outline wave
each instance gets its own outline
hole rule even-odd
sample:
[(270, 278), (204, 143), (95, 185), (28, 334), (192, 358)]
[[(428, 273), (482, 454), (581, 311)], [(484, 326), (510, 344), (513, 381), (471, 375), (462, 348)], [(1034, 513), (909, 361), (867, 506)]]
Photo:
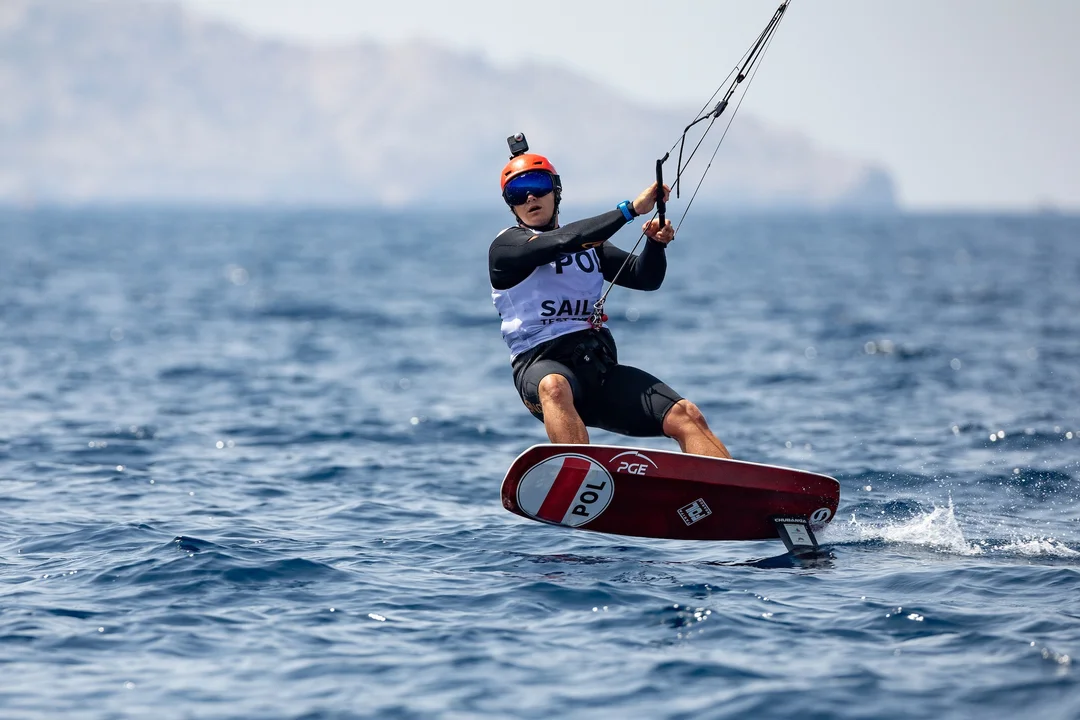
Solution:
[(861, 518), (857, 512), (852, 512), (847, 523), (835, 522), (826, 530), (825, 545), (843, 545), (877, 543), (918, 547), (946, 554), (966, 556), (992, 556), (1008, 558), (1080, 559), (1080, 550), (1057, 538), (1015, 533), (1011, 537), (969, 539), (956, 515), (956, 511), (951, 498), (946, 506), (933, 506), (930, 510), (914, 510), (911, 503), (897, 503), (902, 509), (899, 517), (886, 515), (885, 521)]
[(349, 309), (330, 304), (309, 303), (282, 300), (271, 303), (255, 311), (255, 316), (275, 320), (304, 321), (320, 321), (337, 320), (362, 325), (368, 328), (388, 328), (393, 326), (395, 321), (385, 314), (368, 310)]

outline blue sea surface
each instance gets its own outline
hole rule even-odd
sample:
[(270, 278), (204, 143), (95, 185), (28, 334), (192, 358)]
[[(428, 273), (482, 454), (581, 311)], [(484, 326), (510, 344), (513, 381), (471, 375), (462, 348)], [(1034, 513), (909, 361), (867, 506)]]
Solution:
[[(433, 216), (357, 212), (117, 209), (4, 211), (0, 223), (0, 718), (16, 718), (1080, 718), (1080, 218), (1064, 216), (725, 217), (693, 212), (669, 251), (668, 278), (657, 293), (613, 290), (607, 307), (623, 361), (649, 370), (697, 403), (736, 458), (832, 474), (843, 486), (839, 514), (823, 535), (825, 557), (800, 562), (778, 542), (699, 543), (620, 537), (547, 526), (507, 513), (498, 501), (502, 474), (520, 452), (547, 437), (516, 396), (485, 273), (488, 244), (509, 217), (503, 212)], [(636, 442), (594, 430), (593, 442), (676, 449), (664, 438)], [(614, 242), (630, 250), (637, 233), (629, 227)]]

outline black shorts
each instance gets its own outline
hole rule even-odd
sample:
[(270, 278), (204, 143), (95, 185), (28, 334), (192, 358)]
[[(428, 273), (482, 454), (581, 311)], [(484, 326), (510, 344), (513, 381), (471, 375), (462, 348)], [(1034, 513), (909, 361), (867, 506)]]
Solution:
[(667, 385), (652, 375), (635, 367), (619, 364), (614, 340), (607, 329), (597, 331), (587, 330), (571, 333), (547, 342), (515, 359), (514, 366), (515, 383), (522, 401), (536, 418), (544, 420), (538, 390), (539, 382), (549, 374), (559, 374), (567, 379), (572, 389), (575, 406), (585, 425), (629, 436), (652, 437), (663, 435), (662, 425), (667, 413), (682, 397)]

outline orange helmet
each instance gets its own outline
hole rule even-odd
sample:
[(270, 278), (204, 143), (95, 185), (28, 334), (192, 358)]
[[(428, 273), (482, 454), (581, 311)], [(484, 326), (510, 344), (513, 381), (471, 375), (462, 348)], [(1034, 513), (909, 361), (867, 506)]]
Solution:
[(560, 186), (559, 174), (549, 160), (540, 154), (524, 153), (512, 158), (503, 169), (500, 178), (500, 190), (505, 189), (506, 183), (511, 179), (523, 173), (534, 170), (546, 171), (554, 177), (556, 187)]

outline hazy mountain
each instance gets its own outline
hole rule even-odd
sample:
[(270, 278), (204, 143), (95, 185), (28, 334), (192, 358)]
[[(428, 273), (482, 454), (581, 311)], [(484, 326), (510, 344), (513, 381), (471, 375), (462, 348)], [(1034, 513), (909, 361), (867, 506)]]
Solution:
[[(386, 45), (363, 43), (334, 49), (308, 48), (251, 36), (222, 23), (204, 20), (172, 4), (139, 0), (0, 0), (0, 202), (122, 202), (126, 201), (374, 204), (396, 206), (431, 203), (479, 205), (498, 201), (497, 175), (507, 156), (505, 136), (525, 130), (536, 150), (549, 155), (562, 173), (568, 202), (622, 199), (649, 182), (655, 158), (671, 145), (696, 108), (651, 108), (557, 67), (535, 63), (501, 68), (480, 57), (421, 43)], [(809, 139), (769, 128), (740, 112), (697, 202), (728, 205), (892, 208), (894, 185), (884, 169), (817, 148)]]

